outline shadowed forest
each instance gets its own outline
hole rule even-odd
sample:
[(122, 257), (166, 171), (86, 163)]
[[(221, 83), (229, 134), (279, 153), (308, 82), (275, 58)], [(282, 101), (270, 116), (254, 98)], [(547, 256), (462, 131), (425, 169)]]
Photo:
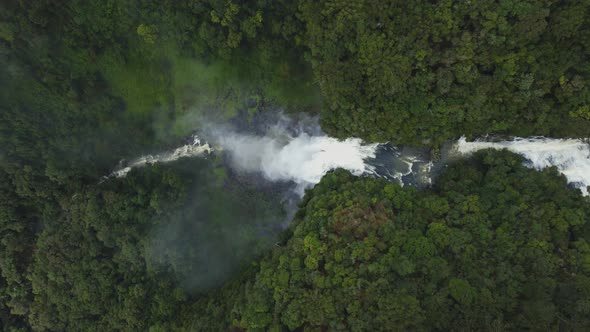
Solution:
[(485, 134), (590, 138), (590, 2), (581, 0), (433, 1), (255, 0), (141, 1), (137, 0), (103, 1), (8, 0), (0, 2), (0, 331), (193, 331), (476, 330), (480, 331), (533, 330), (585, 331), (590, 329), (590, 201), (553, 168), (537, 172), (523, 166), (523, 158), (507, 151), (481, 151), (442, 170), (431, 187), (421, 190), (370, 177), (356, 177), (341, 169), (331, 172), (305, 194), (292, 221), (281, 194), (227, 168), (222, 154), (133, 169), (126, 177), (101, 181), (119, 162), (174, 146), (212, 121), (239, 123), (247, 127), (261, 112), (319, 115), (323, 131), (336, 138), (360, 137), (368, 142), (388, 142), (438, 150), (443, 143), (460, 137), (475, 138)]

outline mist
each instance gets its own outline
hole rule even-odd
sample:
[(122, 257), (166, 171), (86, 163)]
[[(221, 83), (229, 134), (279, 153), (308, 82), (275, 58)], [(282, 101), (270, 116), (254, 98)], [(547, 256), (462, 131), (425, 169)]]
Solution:
[(254, 187), (240, 178), (229, 175), (223, 182), (214, 176), (217, 167), (211, 159), (196, 157), (198, 158), (183, 158), (168, 166), (172, 168), (185, 179), (188, 191), (177, 208), (167, 210), (162, 214), (154, 217), (145, 249), (146, 262), (150, 270), (166, 273), (174, 277), (180, 286), (189, 293), (203, 292), (222, 283), (234, 273), (245, 266), (273, 245), (275, 240), (283, 229), (282, 222), (285, 218), (285, 212), (279, 190), (271, 191), (264, 187)]
[[(279, 234), (289, 225), (306, 190), (316, 185), (327, 172), (341, 167), (355, 175), (380, 177), (399, 184), (426, 187), (431, 185), (434, 169), (441, 169), (449, 161), (448, 156), (437, 162), (430, 161), (428, 149), (397, 147), (389, 144), (365, 143), (360, 138), (336, 139), (322, 132), (317, 118), (301, 115), (295, 119), (278, 112), (258, 114), (248, 120), (223, 123), (203, 119), (197, 132), (185, 139), (185, 144), (174, 149), (137, 158), (115, 170), (111, 176), (124, 177), (132, 169), (156, 163), (174, 163), (169, 167), (183, 167), (194, 177), (194, 187), (183, 207), (157, 222), (152, 231), (147, 249), (148, 264), (158, 270), (167, 270), (177, 277), (181, 285), (190, 292), (201, 292), (220, 284), (274, 244)], [(554, 166), (566, 176), (570, 185), (580, 188), (587, 195), (586, 187), (590, 182), (590, 152), (588, 144), (580, 140), (566, 140), (542, 138), (516, 138), (510, 141), (496, 142), (483, 141), (467, 142), (464, 138), (454, 143), (450, 153), (460, 158), (479, 150), (488, 148), (507, 149), (523, 155), (528, 166), (538, 169)], [(221, 170), (224, 175), (221, 180), (214, 175)]]
[(313, 136), (303, 133), (296, 137), (274, 138), (266, 137), (225, 133), (217, 133), (213, 144), (228, 154), (231, 167), (241, 171), (253, 173), (259, 172), (269, 181), (291, 181), (299, 188), (308, 188), (319, 182), (328, 171), (338, 168), (343, 168), (358, 176), (371, 171), (371, 166), (365, 163), (366, 159), (375, 157), (377, 144), (364, 145), (360, 139), (350, 138), (342, 141), (326, 136)]
[(262, 175), (265, 180), (271, 182), (290, 182), (301, 197), (308, 188), (318, 183), (327, 172), (339, 168), (346, 169), (356, 176), (375, 173), (375, 168), (366, 161), (375, 158), (380, 144), (365, 144), (360, 138), (350, 138), (341, 140), (325, 135), (319, 128), (318, 118), (303, 116), (295, 120), (279, 112), (274, 116), (264, 114), (255, 119), (250, 126), (223, 124), (202, 120), (199, 133), (191, 136), (186, 144), (169, 151), (141, 156), (119, 166), (107, 177), (123, 177), (132, 169), (156, 163), (169, 163), (185, 157), (207, 156), (213, 152), (218, 153), (226, 163), (224, 165), (239, 173), (252, 176)]

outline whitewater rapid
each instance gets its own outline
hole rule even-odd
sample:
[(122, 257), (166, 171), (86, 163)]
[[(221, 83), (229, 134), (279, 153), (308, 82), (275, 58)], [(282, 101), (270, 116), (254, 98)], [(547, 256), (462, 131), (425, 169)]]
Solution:
[[(328, 136), (312, 136), (301, 132), (297, 137), (286, 136), (279, 139), (275, 137), (246, 135), (230, 132), (224, 132), (213, 137), (215, 149), (227, 154), (230, 163), (233, 168), (242, 172), (261, 173), (268, 181), (293, 181), (301, 191), (318, 183), (325, 174), (331, 170), (339, 168), (345, 169), (358, 176), (365, 174), (374, 173), (374, 168), (365, 161), (375, 157), (378, 144), (363, 144), (361, 139), (351, 138), (342, 141)], [(214, 150), (209, 143), (202, 143), (198, 136), (193, 136), (190, 143), (169, 151), (154, 155), (147, 155), (137, 158), (113, 171), (107, 178), (126, 176), (132, 169), (156, 163), (168, 163), (186, 157), (206, 156)]]
[[(211, 143), (204, 143), (195, 135), (189, 143), (173, 150), (153, 155), (142, 156), (115, 170), (108, 177), (124, 177), (131, 169), (155, 163), (167, 163), (186, 157), (206, 156), (212, 152), (214, 147), (225, 155), (230, 167), (240, 172), (261, 174), (266, 180), (273, 182), (293, 182), (296, 186), (298, 195), (303, 195), (305, 189), (310, 188), (317, 184), (326, 173), (337, 168), (342, 168), (357, 176), (366, 175), (381, 177), (400, 184), (427, 185), (431, 184), (432, 170), (435, 164), (423, 150), (396, 147), (389, 144), (367, 144), (357, 137), (340, 140), (322, 134), (314, 135), (299, 131), (294, 135), (281, 129), (272, 134), (268, 133), (264, 136), (249, 135), (229, 130), (219, 130), (210, 135)], [(521, 155), (526, 159), (525, 165), (538, 170), (553, 166), (566, 177), (569, 184), (581, 190), (583, 195), (589, 195), (587, 187), (590, 186), (590, 145), (582, 139), (557, 139), (540, 137), (522, 138), (517, 137), (508, 141), (493, 142), (480, 139), (470, 143), (463, 137), (457, 141), (447, 154), (462, 157), (483, 149), (505, 149)], [(450, 157), (443, 155), (441, 164)]]
[(454, 146), (455, 151), (463, 155), (468, 155), (474, 152), (484, 149), (506, 149), (512, 152), (522, 155), (526, 160), (525, 165), (538, 170), (553, 166), (562, 174), (566, 177), (569, 184), (581, 190), (584, 196), (589, 194), (587, 187), (590, 186), (590, 144), (580, 139), (557, 139), (541, 137), (537, 137), (523, 138), (517, 137), (509, 141), (491, 142), (479, 139), (473, 142), (467, 142), (463, 136)]
[(213, 150), (208, 143), (202, 143), (198, 136), (194, 135), (190, 138), (190, 142), (173, 150), (153, 155), (144, 155), (133, 160), (124, 166), (120, 167), (107, 176), (106, 178), (119, 177), (125, 177), (132, 169), (156, 163), (169, 163), (185, 157), (194, 157), (206, 154), (210, 154)]
[(378, 144), (363, 144), (362, 140), (357, 138), (350, 138), (341, 141), (327, 136), (310, 136), (304, 132), (295, 137), (287, 137), (283, 140), (269, 137), (262, 137), (247, 135), (231, 134), (218, 137), (216, 142), (229, 156), (230, 162), (234, 168), (248, 172), (260, 172), (268, 181), (291, 181), (300, 186), (309, 187), (319, 182), (324, 175), (331, 170), (338, 168), (343, 168), (358, 176), (373, 172), (373, 167), (365, 161), (375, 157)]

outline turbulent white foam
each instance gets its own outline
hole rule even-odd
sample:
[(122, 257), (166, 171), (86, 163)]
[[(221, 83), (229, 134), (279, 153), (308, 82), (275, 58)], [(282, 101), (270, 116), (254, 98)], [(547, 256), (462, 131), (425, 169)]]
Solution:
[(433, 161), (429, 161), (420, 167), (420, 178), (421, 182), (427, 185), (432, 185), (432, 178), (431, 176), (433, 166), (434, 168), (434, 163)]
[(396, 171), (392, 174), (389, 170), (387, 172), (390, 177), (394, 179), (403, 187), (406, 184), (403, 182), (403, 178), (413, 173), (413, 166), (416, 161), (420, 161), (417, 157), (413, 156), (406, 156), (405, 158), (400, 156), (399, 161), (405, 165), (405, 169), (403, 169)]
[[(294, 136), (289, 136), (284, 128), (280, 127), (272, 133), (262, 136), (256, 136), (237, 133), (231, 130), (216, 130), (210, 133), (216, 149), (226, 151), (232, 167), (237, 170), (261, 174), (270, 181), (291, 181), (297, 184), (299, 193), (319, 182), (328, 171), (338, 168), (346, 169), (356, 176), (370, 174), (403, 184), (403, 178), (413, 173), (415, 163), (425, 163), (418, 168), (419, 181), (429, 185), (433, 162), (428, 162), (410, 153), (401, 153), (396, 147), (380, 144), (363, 144), (362, 139), (354, 138), (339, 140), (320, 133), (312, 136), (299, 130)], [(506, 149), (524, 156), (529, 161), (528, 166), (538, 169), (554, 166), (567, 178), (568, 182), (581, 190), (584, 195), (589, 195), (587, 188), (590, 184), (590, 145), (579, 139), (556, 139), (539, 137), (525, 138), (516, 138), (510, 141), (495, 142), (477, 141), (468, 143), (463, 136), (455, 145), (453, 150), (463, 155), (487, 148)], [(202, 144), (198, 137), (193, 136), (192, 142), (171, 151), (140, 157), (110, 174), (107, 178), (125, 176), (131, 169), (159, 162), (163, 163), (171, 162), (183, 157), (200, 156), (213, 150), (208, 143)], [(382, 151), (378, 152), (379, 145)]]
[(224, 151), (228, 152), (232, 163), (235, 168), (250, 172), (261, 172), (269, 181), (292, 181), (303, 187), (308, 187), (319, 182), (328, 171), (338, 168), (346, 169), (356, 176), (372, 172), (372, 167), (365, 163), (365, 159), (374, 158), (378, 144), (362, 144), (362, 139), (350, 138), (342, 141), (328, 136), (310, 136), (304, 133), (296, 137), (289, 137), (282, 139), (245, 135), (227, 134), (218, 136), (216, 144), (220, 145)]
[(482, 149), (492, 148), (493, 149), (507, 149), (512, 152), (520, 154), (530, 161), (530, 165), (536, 169), (541, 169), (555, 165), (559, 172), (566, 176), (568, 182), (581, 189), (584, 195), (589, 195), (587, 187), (590, 186), (590, 145), (582, 140), (578, 139), (556, 139), (539, 137), (527, 138), (516, 138), (512, 141), (492, 142), (479, 141), (471, 142), (467, 142), (463, 136), (457, 143), (455, 147), (457, 152), (464, 154), (469, 154)]
[[(267, 179), (271, 181), (291, 181), (297, 184), (298, 192), (302, 195), (304, 189), (310, 187), (319, 182), (328, 171), (338, 168), (343, 168), (358, 176), (368, 173), (374, 173), (373, 167), (365, 162), (365, 159), (374, 158), (378, 144), (362, 144), (362, 140), (357, 138), (349, 138), (343, 141), (327, 136), (311, 136), (302, 132), (296, 137), (285, 136), (281, 139), (262, 136), (243, 135), (228, 131), (215, 133), (215, 145), (217, 150), (222, 150), (228, 153), (233, 168), (245, 172), (260, 173)], [(132, 169), (150, 164), (171, 162), (183, 157), (193, 157), (208, 153), (213, 150), (208, 143), (202, 144), (195, 135), (193, 142), (171, 151), (153, 155), (142, 156), (132, 161), (125, 166), (112, 172), (108, 177), (124, 177)]]
[(166, 163), (174, 161), (184, 157), (192, 157), (201, 155), (206, 152), (209, 153), (213, 150), (208, 143), (202, 144), (200, 140), (197, 136), (193, 136), (191, 143), (184, 145), (173, 150), (153, 155), (145, 155), (133, 160), (125, 166), (112, 172), (108, 177), (125, 177), (131, 169), (144, 166), (149, 164), (160, 163)]

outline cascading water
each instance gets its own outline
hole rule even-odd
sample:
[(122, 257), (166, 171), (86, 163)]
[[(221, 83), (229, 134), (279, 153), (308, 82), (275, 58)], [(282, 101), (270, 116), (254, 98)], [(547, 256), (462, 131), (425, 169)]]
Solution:
[(580, 189), (584, 195), (589, 195), (587, 187), (590, 186), (590, 144), (580, 139), (556, 139), (540, 137), (522, 138), (517, 137), (510, 141), (492, 142), (480, 140), (468, 143), (463, 136), (455, 145), (455, 151), (463, 155), (470, 154), (476, 151), (484, 149), (505, 149), (524, 156), (527, 160), (526, 165), (539, 170), (548, 167), (555, 166), (559, 172), (566, 176), (567, 180), (571, 185)]
[(358, 176), (373, 172), (373, 167), (365, 162), (369, 158), (375, 157), (378, 144), (362, 144), (362, 140), (355, 138), (350, 138), (342, 141), (326, 136), (313, 136), (303, 133), (296, 137), (289, 137), (286, 141), (282, 141), (268, 137), (260, 137), (235, 134), (225, 135), (218, 138), (216, 143), (228, 154), (233, 167), (248, 172), (261, 172), (266, 179), (272, 181), (292, 181), (300, 187), (306, 188), (318, 183), (325, 174), (332, 169), (343, 168)]
[(133, 160), (126, 165), (117, 169), (105, 178), (118, 177), (125, 177), (131, 169), (145, 166), (150, 164), (159, 163), (165, 163), (172, 162), (184, 157), (193, 157), (211, 153), (213, 150), (207, 142), (203, 144), (199, 138), (194, 134), (190, 139), (190, 143), (177, 148), (171, 151), (168, 151), (154, 155), (148, 155), (142, 156)]
[[(363, 144), (362, 139), (352, 138), (340, 140), (325, 135), (313, 136), (306, 133), (300, 133), (296, 136), (283, 135), (283, 137), (259, 136), (247, 135), (224, 131), (211, 136), (216, 150), (226, 154), (230, 166), (235, 170), (248, 173), (259, 173), (267, 180), (273, 182), (293, 182), (296, 186), (296, 192), (301, 196), (305, 189), (312, 187), (330, 170), (341, 168), (346, 169), (356, 176), (371, 175), (388, 179), (402, 185), (406, 184), (419, 185), (423, 183), (429, 183), (428, 170), (431, 164), (427, 161), (426, 154), (413, 149), (409, 152), (387, 144)], [(193, 142), (170, 151), (154, 155), (142, 156), (115, 170), (106, 178), (126, 176), (131, 169), (151, 164), (171, 162), (184, 157), (206, 156), (214, 150), (208, 143), (202, 144), (197, 137), (193, 135)], [(415, 177), (419, 173), (422, 178)]]
[[(288, 130), (287, 125), (281, 123), (264, 132), (264, 136), (257, 136), (224, 129), (209, 130), (206, 134), (216, 149), (223, 152), (232, 168), (240, 172), (261, 174), (266, 180), (273, 182), (291, 182), (296, 184), (296, 192), (300, 197), (306, 188), (314, 187), (328, 171), (338, 168), (343, 168), (358, 176), (363, 175), (377, 176), (402, 185), (424, 186), (431, 183), (431, 168), (441, 168), (430, 160), (426, 150), (396, 147), (389, 144), (364, 144), (361, 139), (355, 138), (340, 140), (327, 136), (315, 127), (309, 130)], [(526, 165), (536, 169), (554, 166), (565, 176), (571, 185), (580, 189), (584, 195), (588, 195), (587, 186), (590, 186), (590, 145), (579, 139), (555, 139), (539, 137), (515, 138), (509, 141), (493, 142), (482, 140), (467, 142), (465, 138), (459, 139), (439, 163), (443, 163), (454, 155), (464, 156), (483, 149), (506, 149), (524, 156), (528, 160)], [(108, 177), (123, 177), (132, 169), (159, 162), (163, 163), (175, 161), (180, 158), (207, 155), (213, 151), (209, 143), (202, 143), (197, 136), (192, 136), (190, 143), (168, 152), (140, 157), (111, 173)]]
[(431, 169), (434, 163), (429, 160), (429, 152), (425, 149), (407, 148), (397, 147), (390, 144), (379, 144), (377, 148), (376, 157), (364, 160), (370, 167), (370, 171), (364, 174), (368, 174), (387, 179), (389, 181), (398, 183), (402, 186), (409, 185), (421, 187), (426, 186), (431, 184)]

